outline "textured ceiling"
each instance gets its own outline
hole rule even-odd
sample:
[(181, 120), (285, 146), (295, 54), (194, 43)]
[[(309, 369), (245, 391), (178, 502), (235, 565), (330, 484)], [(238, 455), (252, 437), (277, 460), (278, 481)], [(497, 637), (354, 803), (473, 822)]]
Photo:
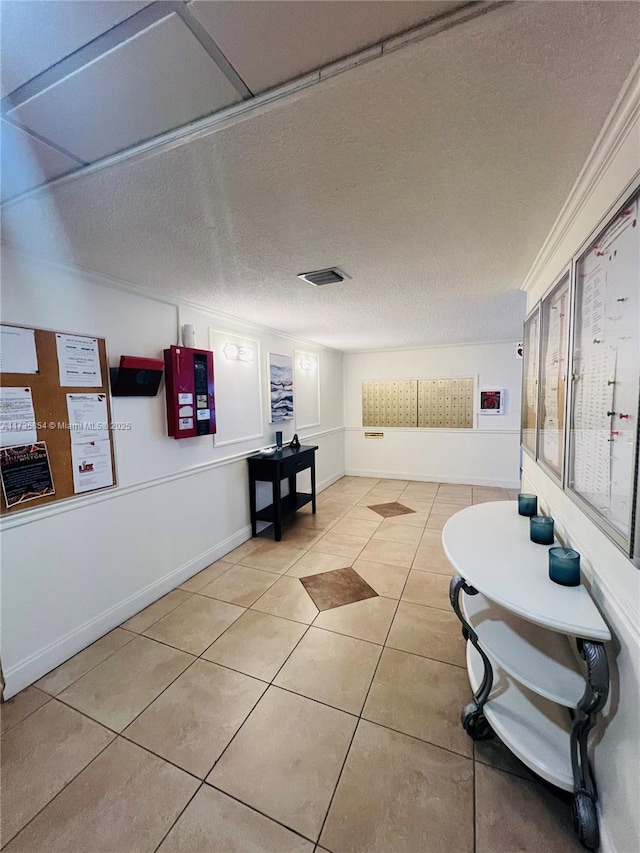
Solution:
[[(345, 350), (519, 338), (525, 297), (518, 289), (570, 189), (637, 55), (638, 6), (634, 3), (515, 3), (322, 82), (198, 139), (110, 166), (9, 205), (3, 216), (3, 238), (38, 253), (145, 286), (160, 294), (197, 301), (222, 311)], [(294, 277), (300, 272), (336, 264), (353, 278), (342, 284), (315, 289)]]

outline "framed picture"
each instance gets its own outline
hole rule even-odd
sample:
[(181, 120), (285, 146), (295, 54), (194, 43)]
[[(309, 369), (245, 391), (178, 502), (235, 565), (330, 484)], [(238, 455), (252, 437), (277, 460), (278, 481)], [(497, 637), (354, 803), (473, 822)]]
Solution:
[(289, 356), (269, 353), (269, 362), (270, 404), (270, 423), (279, 423), (293, 419), (294, 415), (293, 398), (293, 358)]

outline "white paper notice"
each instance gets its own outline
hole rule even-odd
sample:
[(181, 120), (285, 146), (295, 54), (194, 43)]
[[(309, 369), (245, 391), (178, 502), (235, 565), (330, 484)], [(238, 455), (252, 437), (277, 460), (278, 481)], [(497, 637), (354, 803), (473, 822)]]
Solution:
[(575, 430), (574, 439), (574, 484), (577, 491), (585, 497), (593, 506), (602, 511), (609, 507), (611, 486), (611, 422), (608, 413), (612, 410), (614, 387), (612, 380), (616, 373), (616, 351), (609, 348), (590, 353), (585, 360), (583, 370), (577, 381), (574, 417)]
[(108, 439), (99, 441), (90, 440), (86, 441), (71, 441), (74, 488), (74, 493), (80, 493), (113, 485), (110, 441)]
[(70, 428), (74, 492), (80, 493), (113, 485), (113, 475), (111, 455), (111, 443), (108, 420), (106, 394), (67, 394), (67, 405)]
[(34, 374), (38, 372), (38, 366), (35, 342), (35, 333), (33, 329), (20, 328), (0, 325), (0, 373)]
[(38, 440), (37, 435), (31, 388), (12, 388), (2, 387), (0, 391), (0, 447), (35, 444)]
[(93, 338), (61, 334), (56, 334), (56, 340), (60, 381), (61, 387), (102, 387), (102, 381), (97, 338)]

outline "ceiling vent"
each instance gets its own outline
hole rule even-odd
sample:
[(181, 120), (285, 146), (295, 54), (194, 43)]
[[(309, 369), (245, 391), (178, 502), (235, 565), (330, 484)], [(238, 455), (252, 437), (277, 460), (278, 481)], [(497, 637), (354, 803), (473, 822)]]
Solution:
[(315, 286), (322, 286), (328, 284), (335, 283), (343, 281), (349, 277), (347, 274), (337, 268), (326, 268), (328, 269), (317, 270), (304, 273), (298, 275), (299, 278)]

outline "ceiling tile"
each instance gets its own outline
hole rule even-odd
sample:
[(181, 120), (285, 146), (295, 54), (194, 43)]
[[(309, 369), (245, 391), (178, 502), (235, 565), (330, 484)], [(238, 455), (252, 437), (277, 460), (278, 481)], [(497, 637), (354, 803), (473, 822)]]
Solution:
[(141, 32), (136, 36), (10, 111), (9, 116), (85, 160), (91, 162), (220, 109), (239, 100), (240, 96), (200, 44), (174, 13)]
[(150, 0), (121, 0), (117, 3), (110, 0), (76, 0), (72, 2), (61, 2), (57, 0), (35, 0), (28, 2), (21, 0), (4, 0), (0, 5), (0, 40), (2, 60), (2, 96), (6, 95), (51, 66), (146, 6)]
[(1, 179), (1, 200), (4, 201), (43, 183), (78, 168), (81, 164), (2, 119), (0, 131), (1, 149), (0, 160), (2, 168)]
[(349, 2), (308, 0), (304, 2), (282, 2), (278, 0), (267, 2), (238, 2), (234, 0), (193, 0), (187, 7), (204, 27), (251, 90), (257, 93), (299, 76), (465, 4), (460, 2), (404, 2)]

